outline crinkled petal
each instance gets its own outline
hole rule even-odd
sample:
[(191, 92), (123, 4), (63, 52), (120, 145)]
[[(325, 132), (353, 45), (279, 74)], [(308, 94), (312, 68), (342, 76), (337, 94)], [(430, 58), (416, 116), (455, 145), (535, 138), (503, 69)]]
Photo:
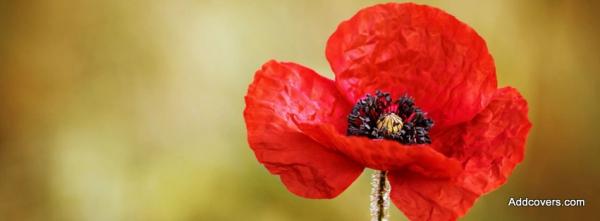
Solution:
[(396, 206), (403, 211), (410, 220), (454, 220), (463, 215), (469, 210), (478, 197), (497, 188), (505, 182), (517, 164), (523, 160), (525, 143), (529, 131), (531, 127), (527, 114), (528, 110), (527, 103), (514, 88), (505, 88), (497, 91), (491, 103), (470, 122), (459, 125), (450, 132), (446, 133), (445, 141), (452, 146), (452, 157), (460, 160), (464, 168), (461, 174), (452, 179), (434, 179), (398, 171), (391, 172), (389, 176), (392, 189), (391, 197)]
[(340, 133), (331, 126), (297, 122), (300, 129), (315, 140), (328, 147), (332, 147), (359, 163), (365, 166), (373, 169), (389, 171), (394, 170), (409, 170), (430, 177), (450, 177), (459, 173), (461, 169), (459, 161), (449, 158), (438, 152), (434, 148), (429, 145), (403, 145), (395, 141), (386, 140), (382, 139), (376, 140), (355, 136), (347, 136)]
[(331, 120), (339, 118), (340, 110), (346, 111), (348, 104), (341, 98), (332, 81), (322, 77), (310, 69), (291, 63), (280, 63), (273, 60), (263, 65), (262, 69), (257, 71), (245, 97), (246, 105), (244, 116), (247, 128), (249, 144), (258, 159), (271, 173), (279, 175), (288, 190), (297, 195), (308, 198), (333, 198), (347, 188), (360, 174), (364, 170), (362, 166), (342, 155), (316, 142), (301, 132), (291, 120), (291, 115), (304, 120), (332, 124)]
[(471, 28), (454, 17), (439, 9), (427, 6), (408, 3), (401, 4), (389, 3), (363, 9), (350, 19), (341, 23), (328, 41), (326, 51), (327, 58), (335, 74), (337, 86), (347, 97), (350, 102), (355, 102), (366, 94), (379, 90), (390, 92), (394, 98), (407, 93), (415, 98), (416, 104), (431, 116), (438, 127), (445, 127), (470, 120), (488, 104), (496, 89), (495, 65), (484, 40)]

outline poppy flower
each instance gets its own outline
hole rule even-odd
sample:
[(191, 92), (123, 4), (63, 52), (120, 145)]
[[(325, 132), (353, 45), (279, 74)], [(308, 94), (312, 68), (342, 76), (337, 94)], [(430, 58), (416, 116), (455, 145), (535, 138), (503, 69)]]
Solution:
[(390, 197), (393, 203), (411, 220), (454, 220), (464, 215), (480, 196), (493, 190), (504, 184), (516, 165), (523, 160), (525, 143), (530, 127), (527, 103), (517, 90), (511, 87), (497, 88), (495, 65), (484, 40), (470, 27), (440, 9), (422, 5), (389, 3), (365, 8), (348, 20), (342, 22), (328, 40), (326, 47), (326, 57), (335, 75), (335, 81), (323, 77), (307, 67), (291, 62), (268, 61), (257, 71), (245, 97), (246, 106), (244, 112), (249, 145), (257, 158), (272, 174), (278, 175), (289, 191), (301, 197), (319, 199), (337, 197), (367, 168), (384, 171), (391, 187)]

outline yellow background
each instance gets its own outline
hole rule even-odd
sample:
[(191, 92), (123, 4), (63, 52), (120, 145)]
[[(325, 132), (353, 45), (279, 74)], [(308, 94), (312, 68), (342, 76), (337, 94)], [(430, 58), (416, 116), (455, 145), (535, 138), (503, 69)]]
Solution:
[[(159, 1), (117, 0), (95, 1), (58, 0), (54, 1), (0, 1), (0, 220), (282, 220), (368, 220), (368, 171), (335, 200), (308, 200), (294, 196), (256, 161), (246, 142), (246, 134), (242, 116), (243, 98), (255, 70), (270, 58), (301, 63), (328, 77), (333, 76), (324, 55), (325, 42), (339, 22), (350, 17), (360, 9), (378, 1), (213, 1), (191, 0)], [(470, 25), (484, 37), (496, 62), (500, 87), (510, 85), (519, 89), (528, 100), (533, 127), (528, 141), (525, 162), (518, 166), (508, 183), (495, 192), (481, 198), (463, 220), (589, 220), (598, 215), (597, 203), (600, 199), (599, 90), (600, 53), (598, 4), (593, 1), (483, 1), (420, 1), (443, 9)], [(516, 208), (506, 206), (510, 196), (535, 198), (586, 199), (587, 206), (582, 208)], [(391, 220), (401, 220), (405, 217), (393, 207)]]

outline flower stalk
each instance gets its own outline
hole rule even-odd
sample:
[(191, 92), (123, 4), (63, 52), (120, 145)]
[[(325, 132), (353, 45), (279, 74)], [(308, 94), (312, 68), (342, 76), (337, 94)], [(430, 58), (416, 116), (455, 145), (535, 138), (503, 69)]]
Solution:
[(370, 198), (370, 207), (371, 221), (388, 221), (389, 216), (390, 194), (390, 190), (391, 190), (389, 182), (387, 179), (387, 171), (382, 171), (377, 170), (373, 174), (371, 178), (371, 186), (372, 186)]

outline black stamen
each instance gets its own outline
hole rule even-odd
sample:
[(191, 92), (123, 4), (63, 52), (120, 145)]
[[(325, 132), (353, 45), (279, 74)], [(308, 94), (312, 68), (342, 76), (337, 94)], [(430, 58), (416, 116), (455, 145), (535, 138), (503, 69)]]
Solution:
[(395, 140), (403, 144), (419, 144), (432, 143), (429, 135), (429, 131), (433, 126), (433, 121), (426, 116), (426, 113), (414, 105), (414, 99), (407, 95), (402, 96), (393, 103), (389, 93), (384, 93), (380, 91), (376, 91), (375, 96), (368, 94), (362, 99), (357, 102), (348, 116), (348, 122), (347, 135), (364, 136), (374, 139), (388, 139)]

